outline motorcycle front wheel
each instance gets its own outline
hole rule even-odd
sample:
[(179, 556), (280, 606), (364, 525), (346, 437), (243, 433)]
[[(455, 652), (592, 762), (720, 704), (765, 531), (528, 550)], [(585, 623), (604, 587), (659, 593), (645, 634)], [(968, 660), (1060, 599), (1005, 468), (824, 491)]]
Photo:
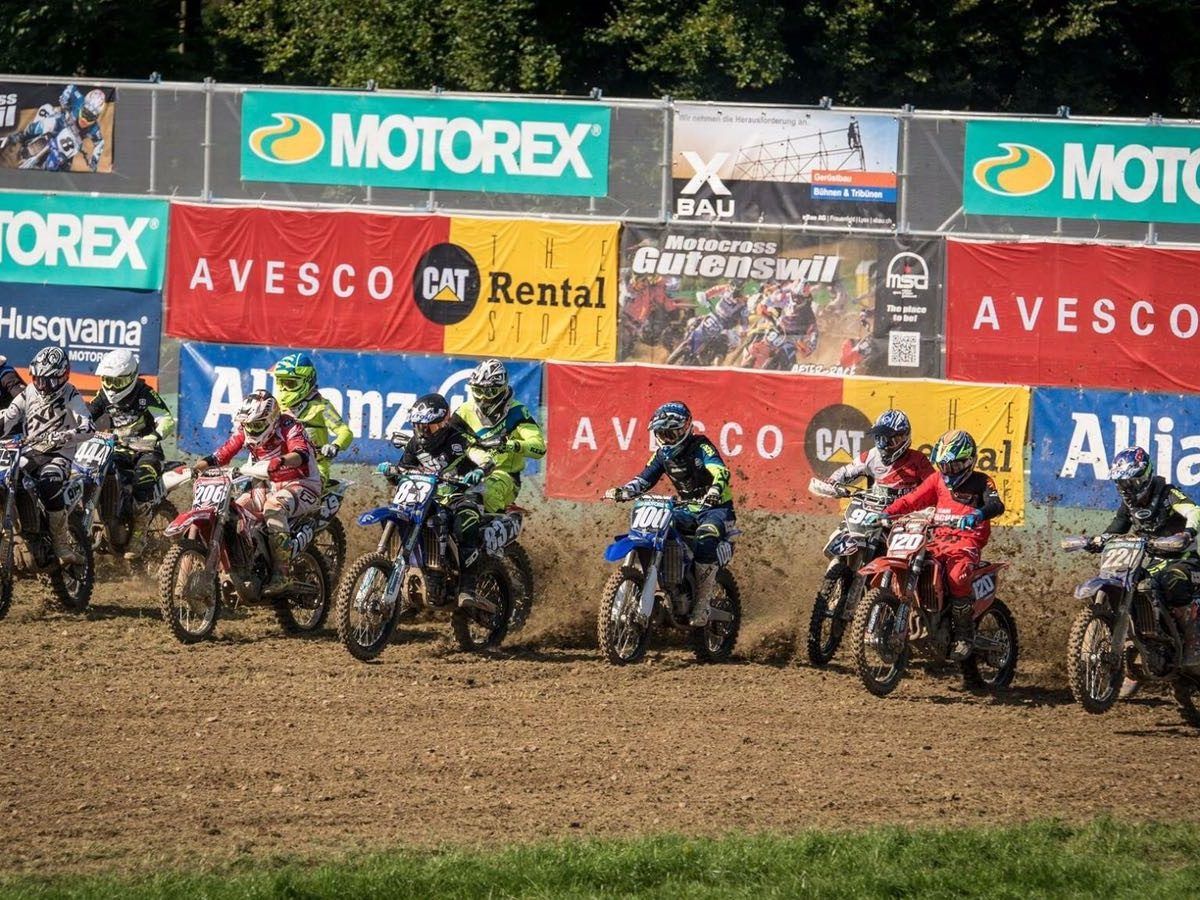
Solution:
[(724, 662), (731, 656), (740, 630), (741, 616), (740, 592), (732, 572), (723, 568), (717, 574), (717, 591), (711, 602), (711, 607), (732, 614), (732, 621), (711, 621), (703, 627), (691, 629), (694, 654), (702, 662)]
[(622, 566), (610, 576), (604, 588), (598, 614), (597, 629), (600, 650), (612, 665), (625, 665), (639, 662), (644, 658), (648, 645), (650, 630), (649, 623), (638, 623), (637, 616), (644, 579), (643, 573), (633, 566)]
[(509, 631), (515, 632), (524, 626), (530, 613), (534, 596), (534, 589), (532, 565), (527, 553), (519, 543), (514, 542), (505, 547), (503, 559), (511, 569), (510, 575), (517, 590), (513, 603)]
[(976, 635), (973, 652), (961, 665), (964, 683), (969, 688), (983, 688), (992, 692), (1009, 687), (1015, 675), (1019, 651), (1016, 622), (1011, 612), (1003, 602), (997, 599), (976, 624)]
[(1077, 614), (1069, 635), (1067, 647), (1067, 672), (1070, 688), (1074, 697), (1089, 714), (1101, 714), (1107, 712), (1117, 700), (1123, 676), (1122, 654), (1112, 652), (1113, 624), (1110, 616), (1097, 612), (1093, 607), (1086, 607)]
[(324, 623), (330, 610), (330, 578), (324, 556), (310, 545), (293, 559), (291, 565), (292, 579), (303, 589), (275, 598), (273, 605), (277, 620), (287, 634), (305, 634), (317, 631)]
[(829, 663), (839, 648), (846, 626), (845, 612), (848, 589), (853, 580), (853, 575), (845, 570), (827, 573), (815, 598), (810, 619), (807, 641), (807, 653), (810, 663), (817, 668)]
[(885, 589), (877, 588), (867, 593), (857, 605), (850, 631), (855, 642), (854, 657), (856, 670), (868, 691), (877, 697), (887, 696), (895, 689), (903, 675), (909, 661), (909, 646), (906, 638), (901, 640), (895, 633), (900, 603), (898, 598)]
[(480, 562), (476, 580), (476, 594), (479, 598), (489, 600), (497, 607), (494, 613), (475, 607), (457, 607), (452, 614), (452, 630), (461, 649), (470, 652), (482, 652), (499, 646), (507, 634), (513, 607), (513, 595), (522, 589), (510, 580), (509, 569), (502, 565), (496, 560), (489, 557)]
[(218, 620), (220, 601), (219, 576), (206, 571), (208, 548), (199, 541), (186, 539), (172, 545), (162, 563), (158, 577), (160, 610), (164, 621), (175, 638), (183, 644), (192, 644), (208, 638), (212, 633)]
[(337, 593), (334, 612), (339, 640), (351, 655), (362, 661), (370, 661), (379, 656), (392, 638), (399, 616), (401, 604), (399, 596), (389, 599), (386, 595), (387, 583), (393, 572), (393, 559), (377, 551), (360, 556), (345, 571)]

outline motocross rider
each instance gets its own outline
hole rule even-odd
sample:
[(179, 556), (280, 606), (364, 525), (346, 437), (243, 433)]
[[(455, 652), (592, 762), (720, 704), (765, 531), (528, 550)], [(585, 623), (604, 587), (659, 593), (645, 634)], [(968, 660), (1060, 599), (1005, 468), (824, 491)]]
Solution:
[(505, 366), (499, 359), (488, 359), (479, 363), (473, 371), (467, 385), (468, 400), (457, 409), (451, 420), (452, 425), (479, 441), (488, 442), (499, 441), (499, 446), (486, 449), (493, 465), (483, 481), (483, 500), (485, 514), (501, 513), (516, 500), (520, 489), (521, 474), (528, 459), (540, 459), (545, 456), (546, 446), (544, 434), (528, 408), (514, 397)]
[(8, 364), (7, 357), (0, 355), (0, 411), (6, 408), (25, 391), (26, 384), (14, 367)]
[(54, 553), (62, 563), (78, 565), (85, 561), (71, 542), (64, 492), (71, 474), (71, 464), (79, 434), (92, 431), (92, 424), (88, 408), (79, 392), (69, 383), (70, 363), (64, 350), (56, 346), (48, 346), (38, 351), (30, 365), (31, 384), (0, 413), (0, 434), (6, 435), (23, 426), (24, 434), (26, 468), (35, 474), (37, 493), (47, 513)]
[(116, 464), (132, 475), (134, 508), (133, 530), (124, 557), (130, 560), (137, 559), (144, 551), (148, 535), (147, 528), (155, 507), (162, 496), (161, 478), (164, 458), (159, 442), (174, 431), (175, 421), (163, 398), (140, 377), (137, 359), (129, 349), (118, 349), (105, 354), (95, 371), (101, 382), (101, 389), (90, 404), (89, 410), (96, 429), (113, 431), (120, 442), (115, 458)]
[(253, 462), (267, 461), (269, 476), (267, 485), (258, 484), (236, 500), (246, 510), (260, 513), (265, 521), (271, 548), (274, 577), (263, 593), (270, 597), (291, 589), (291, 523), (314, 508), (320, 498), (321, 480), (316, 461), (316, 451), (307, 437), (303, 426), (293, 418), (281, 414), (278, 402), (269, 392), (259, 389), (246, 396), (234, 418), (234, 431), (230, 438), (211, 454), (193, 463), (193, 471), (200, 472), (211, 467), (227, 465), (244, 448), (248, 448)]
[(695, 574), (697, 595), (690, 622), (693, 627), (707, 626), (719, 568), (718, 550), (735, 519), (729, 471), (716, 448), (706, 437), (693, 433), (693, 420), (689, 408), (680, 401), (671, 401), (657, 407), (648, 425), (657, 445), (644, 470), (623, 486), (608, 489), (605, 498), (623, 501), (649, 491), (665, 473), (687, 507), (676, 509), (676, 524), (681, 530), (694, 533)]
[(874, 439), (874, 447), (860, 453), (857, 459), (838, 468), (825, 479), (832, 485), (845, 485), (863, 477), (867, 478), (869, 485), (878, 484), (893, 490), (896, 496), (907, 494), (935, 472), (926, 455), (911, 447), (911, 423), (906, 414), (900, 410), (890, 409), (880, 414), (867, 435)]
[[(380, 463), (376, 470), (390, 479), (395, 479), (396, 467), (417, 469), (432, 473), (446, 473), (469, 486), (481, 484), (494, 464), (488, 455), (469, 446), (470, 439), (450, 413), (449, 405), (444, 395), (433, 393), (418, 398), (409, 411), (408, 422), (413, 425), (413, 435), (407, 441), (398, 464)], [(481, 554), (481, 504), (477, 491), (465, 491), (459, 485), (442, 485), (437, 502), (453, 517), (453, 531), (460, 555), (460, 579), (457, 603), (459, 607), (483, 605), (476, 595), (476, 582)]]
[(793, 290), (784, 291), (785, 301), (777, 319), (777, 325), (783, 335), (790, 341), (800, 355), (809, 356), (815, 350), (817, 337), (817, 322), (812, 301), (812, 284), (803, 284), (798, 292)]
[(981, 552), (990, 537), (990, 520), (1002, 514), (1005, 508), (992, 479), (982, 472), (976, 472), (977, 446), (972, 436), (963, 430), (951, 430), (942, 435), (933, 449), (932, 460), (938, 471), (930, 475), (909, 493), (895, 500), (885, 508), (885, 517), (897, 516), (934, 506), (939, 515), (957, 517), (953, 524), (934, 527), (929, 544), (929, 552), (943, 563), (952, 606), (954, 637), (951, 658), (961, 661), (970, 656), (974, 636), (972, 576), (981, 560)]
[(708, 315), (693, 317), (689, 324), (695, 323), (695, 330), (692, 336), (692, 346), (697, 349), (722, 332), (747, 327), (749, 319), (749, 309), (741, 288), (733, 285), (724, 284), (709, 289), (700, 295), (705, 301), (713, 301)]
[(0, 146), (14, 140), (22, 146), (39, 136), (46, 135), (51, 139), (64, 128), (72, 128), (76, 130), (81, 140), (89, 140), (92, 144), (92, 152), (87, 158), (87, 163), (91, 171), (97, 171), (105, 144), (99, 121), (108, 101), (102, 89), (93, 89), (85, 95), (73, 84), (68, 84), (61, 93), (57, 110), (49, 104), (44, 104), (25, 128), (6, 137)]
[(275, 393), (284, 415), (291, 416), (303, 425), (310, 440), (317, 449), (319, 456), (317, 461), (323, 486), (329, 486), (332, 462), (340, 452), (349, 448), (353, 441), (353, 434), (331, 402), (319, 393), (316, 367), (311, 357), (304, 353), (292, 353), (277, 362), (271, 371), (275, 381)]

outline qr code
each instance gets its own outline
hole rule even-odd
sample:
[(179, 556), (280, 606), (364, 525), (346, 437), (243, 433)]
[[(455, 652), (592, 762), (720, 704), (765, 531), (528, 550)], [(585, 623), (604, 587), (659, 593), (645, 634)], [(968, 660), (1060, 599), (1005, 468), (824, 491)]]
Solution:
[(896, 367), (920, 367), (921, 336), (920, 332), (893, 331), (889, 333), (888, 346), (888, 365)]

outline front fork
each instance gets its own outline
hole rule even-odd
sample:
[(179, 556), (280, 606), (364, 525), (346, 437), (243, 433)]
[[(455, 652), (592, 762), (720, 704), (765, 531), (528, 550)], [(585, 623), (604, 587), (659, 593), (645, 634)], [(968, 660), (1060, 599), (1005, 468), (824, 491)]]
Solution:
[[(1116, 611), (1116, 618), (1112, 632), (1112, 640), (1110, 648), (1110, 664), (1114, 666), (1123, 666), (1124, 646), (1131, 619), (1131, 607), (1135, 591), (1131, 589), (1124, 592), (1121, 603)], [(1134, 637), (1134, 643), (1140, 645), (1135, 632)]]

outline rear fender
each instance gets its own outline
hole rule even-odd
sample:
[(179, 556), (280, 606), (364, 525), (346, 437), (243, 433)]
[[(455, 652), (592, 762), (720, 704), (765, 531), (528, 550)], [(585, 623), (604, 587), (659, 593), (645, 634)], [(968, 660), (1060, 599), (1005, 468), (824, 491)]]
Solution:
[(378, 507), (361, 514), (357, 520), (359, 526), (369, 526), (390, 521), (403, 525), (409, 521), (408, 517), (398, 510), (391, 507)]
[(164, 530), (164, 536), (173, 537), (194, 528), (206, 543), (211, 539), (212, 531), (216, 518), (216, 512), (211, 509), (191, 509), (185, 511), (176, 517)]

